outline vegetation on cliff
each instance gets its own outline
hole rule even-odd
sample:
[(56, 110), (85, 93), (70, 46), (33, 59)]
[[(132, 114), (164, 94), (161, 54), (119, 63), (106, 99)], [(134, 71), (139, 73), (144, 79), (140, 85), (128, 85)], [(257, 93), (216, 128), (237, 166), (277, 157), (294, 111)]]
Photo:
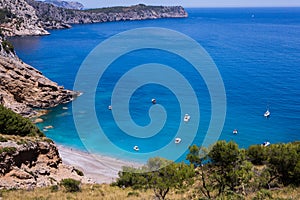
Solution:
[(26, 136), (44, 136), (44, 134), (34, 125), (32, 123), (29, 119), (24, 118), (21, 116), (6, 108), (0, 104), (0, 133), (3, 134), (11, 135)]

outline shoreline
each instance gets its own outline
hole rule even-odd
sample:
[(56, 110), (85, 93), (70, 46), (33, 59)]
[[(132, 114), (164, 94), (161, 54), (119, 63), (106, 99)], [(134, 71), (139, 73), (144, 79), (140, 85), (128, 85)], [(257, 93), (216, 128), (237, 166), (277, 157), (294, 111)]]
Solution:
[(92, 154), (76, 149), (68, 147), (61, 145), (57, 145), (58, 150), (59, 154), (62, 159), (63, 164), (70, 165), (82, 171), (86, 177), (96, 183), (100, 184), (105, 183), (109, 184), (115, 181), (118, 177), (118, 173), (122, 168), (124, 166), (139, 167), (143, 165), (142, 163), (127, 161), (107, 156), (96, 154)]

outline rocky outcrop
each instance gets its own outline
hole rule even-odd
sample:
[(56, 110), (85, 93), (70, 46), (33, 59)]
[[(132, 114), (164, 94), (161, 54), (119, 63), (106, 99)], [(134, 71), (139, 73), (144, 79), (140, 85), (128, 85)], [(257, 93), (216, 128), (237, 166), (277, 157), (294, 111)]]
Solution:
[(16, 58), (11, 58), (5, 57), (0, 55), (0, 103), (6, 107), (24, 116), (30, 117), (38, 113), (32, 108), (49, 108), (54, 107), (60, 104), (69, 102), (73, 100), (78, 94), (78, 93), (68, 90), (54, 82), (43, 76), (41, 72), (30, 66), (24, 63), (20, 60)]
[(39, 19), (36, 14), (35, 9), (31, 6), (24, 0), (0, 0), (0, 12), (3, 14), (1, 18), (0, 25), (1, 30), (4, 35), (8, 36), (41, 35), (45, 35), (49, 34), (42, 26), (42, 25)]
[(51, 4), (55, 6), (67, 9), (83, 10), (82, 9), (84, 8), (83, 4), (82, 4), (78, 2), (73, 1), (69, 1), (53, 0), (46, 0), (43, 2)]
[(73, 2), (68, 2), (68, 7), (74, 9), (65, 9), (66, 6), (56, 7), (62, 5), (66, 5), (64, 1), (52, 0), (47, 1), (52, 3), (32, 0), (0, 0), (0, 28), (3, 34), (7, 36), (38, 35), (43, 35), (50, 34), (44, 29), (55, 29), (70, 28), (72, 24), (93, 23), (130, 20), (140, 20), (164, 18), (178, 18), (187, 17), (188, 15), (182, 6), (148, 6), (141, 4), (128, 7), (117, 7), (82, 10), (75, 10), (80, 6)]
[(64, 178), (71, 178), (79, 180), (86, 183), (90, 182), (90, 180), (84, 176), (80, 176), (76, 168), (62, 164), (57, 147), (50, 141), (46, 138), (30, 139), (26, 138), (19, 141), (13, 140), (8, 140), (4, 142), (0, 142), (0, 189), (29, 189), (57, 184)]
[(78, 10), (71, 10), (57, 7), (50, 4), (45, 4), (45, 3), (32, 0), (26, 0), (31, 6), (35, 8), (37, 16), (41, 19), (43, 27), (46, 29), (50, 29), (65, 28), (72, 24), (94, 23), (115, 21), (136, 20), (156, 19), (161, 18), (178, 18), (187, 17), (188, 15), (184, 8), (180, 6), (148, 6), (141, 4), (129, 7), (118, 7), (104, 8), (85, 10), (82, 11)]

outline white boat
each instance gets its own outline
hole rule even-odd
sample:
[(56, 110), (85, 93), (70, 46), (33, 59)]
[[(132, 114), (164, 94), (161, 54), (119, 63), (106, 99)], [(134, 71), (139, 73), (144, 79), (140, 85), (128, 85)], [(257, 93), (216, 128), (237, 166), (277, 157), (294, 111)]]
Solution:
[(175, 143), (178, 144), (181, 142), (181, 138), (175, 138)]
[(185, 114), (184, 118), (184, 122), (188, 122), (190, 120), (190, 116), (187, 114)]
[(156, 99), (152, 98), (154, 99), (151, 100), (152, 104), (156, 104)]
[(108, 107), (109, 110), (112, 110), (112, 106), (110, 104)]
[(268, 108), (267, 110), (264, 114), (264, 117), (269, 117), (270, 116), (270, 112)]
[(138, 146), (134, 146), (133, 148), (135, 151), (139, 151), (139, 147)]
[(262, 146), (266, 147), (270, 145), (270, 142), (266, 141), (267, 142), (263, 142), (262, 145)]
[(236, 130), (235, 128), (233, 131), (233, 134), (237, 134), (238, 132), (237, 128)]
[(63, 110), (68, 110), (68, 107), (62, 107)]

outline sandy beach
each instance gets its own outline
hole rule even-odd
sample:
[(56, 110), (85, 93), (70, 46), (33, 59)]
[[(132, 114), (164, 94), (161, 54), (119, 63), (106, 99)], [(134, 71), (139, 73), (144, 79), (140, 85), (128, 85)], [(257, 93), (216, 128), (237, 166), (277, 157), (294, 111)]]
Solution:
[(92, 182), (99, 183), (110, 183), (114, 181), (118, 177), (118, 173), (122, 168), (122, 166), (128, 166), (137, 167), (143, 165), (140, 163), (138, 163), (121, 160), (105, 156), (92, 154), (63, 146), (59, 145), (58, 146), (59, 153), (63, 161), (63, 164), (71, 165), (78, 169), (82, 170), (86, 177), (92, 180)]

